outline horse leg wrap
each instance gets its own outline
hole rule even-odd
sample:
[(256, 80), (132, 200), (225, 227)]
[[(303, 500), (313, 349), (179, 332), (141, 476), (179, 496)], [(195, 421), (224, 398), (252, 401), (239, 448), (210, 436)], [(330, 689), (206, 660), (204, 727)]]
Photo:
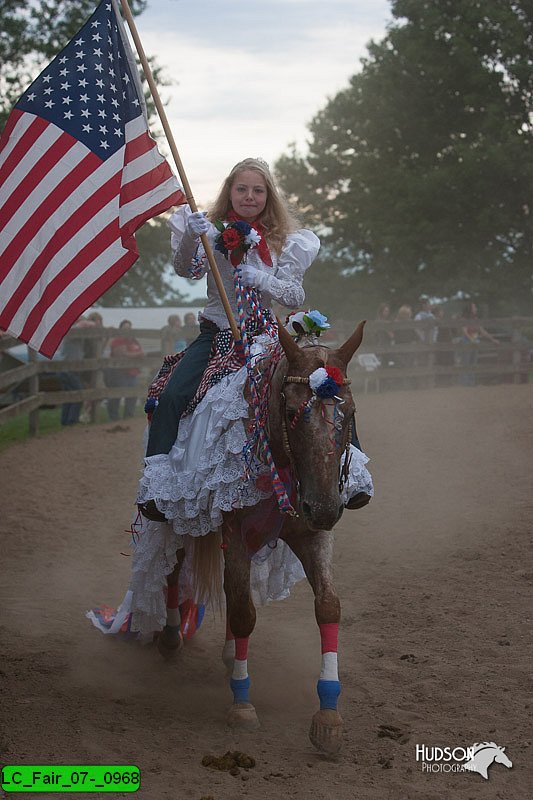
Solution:
[(249, 694), (250, 680), (248, 674), (247, 664), (248, 642), (248, 638), (235, 638), (235, 659), (233, 665), (232, 677), (230, 683), (234, 698), (234, 703), (249, 703)]
[(166, 602), (167, 612), (167, 625), (173, 627), (180, 626), (181, 618), (179, 607), (179, 588), (178, 584), (167, 586), (167, 598)]
[(320, 676), (317, 685), (317, 691), (320, 701), (320, 706), (321, 710), (328, 709), (337, 710), (337, 704), (341, 689), (341, 684), (338, 679), (338, 661), (337, 657), (338, 643), (338, 623), (324, 623), (319, 625), (321, 638), (322, 660), (322, 666)]

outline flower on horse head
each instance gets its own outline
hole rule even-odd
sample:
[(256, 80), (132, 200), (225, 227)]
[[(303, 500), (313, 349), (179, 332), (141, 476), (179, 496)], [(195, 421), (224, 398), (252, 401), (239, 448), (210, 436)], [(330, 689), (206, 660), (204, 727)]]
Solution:
[(336, 367), (327, 366), (318, 368), (311, 373), (309, 377), (309, 385), (314, 394), (323, 399), (335, 397), (339, 393), (340, 389), (344, 382), (344, 376), (341, 370)]
[(286, 327), (289, 333), (294, 336), (309, 335), (319, 336), (321, 332), (330, 328), (327, 318), (316, 310), (311, 311), (302, 311), (294, 313), (288, 316), (286, 323)]
[(326, 330), (331, 327), (327, 320), (327, 317), (317, 310), (307, 311), (305, 316), (309, 319), (305, 321), (310, 325), (312, 330), (318, 329), (320, 331)]
[(221, 253), (230, 260), (233, 266), (238, 266), (242, 261), (246, 253), (252, 248), (257, 246), (261, 240), (261, 235), (248, 223), (243, 220), (239, 220), (229, 223), (225, 223), (217, 219), (214, 223), (219, 233), (215, 240), (215, 249)]

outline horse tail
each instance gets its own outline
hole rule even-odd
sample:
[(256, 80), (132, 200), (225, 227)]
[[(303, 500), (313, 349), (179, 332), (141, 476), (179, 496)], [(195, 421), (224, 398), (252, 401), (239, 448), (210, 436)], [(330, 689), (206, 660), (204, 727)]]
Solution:
[(223, 556), (221, 546), (221, 534), (219, 530), (203, 536), (198, 536), (193, 538), (192, 572), (195, 589), (195, 598), (196, 602), (211, 606), (220, 609), (222, 605), (223, 587)]

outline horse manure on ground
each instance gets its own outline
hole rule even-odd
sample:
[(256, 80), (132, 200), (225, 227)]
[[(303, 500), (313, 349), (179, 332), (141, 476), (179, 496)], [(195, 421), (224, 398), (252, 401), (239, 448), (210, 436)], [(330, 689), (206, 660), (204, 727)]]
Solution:
[(209, 768), (222, 771), (226, 771), (235, 776), (240, 775), (240, 767), (247, 770), (255, 767), (256, 763), (253, 757), (240, 751), (228, 751), (223, 755), (218, 757), (213, 755), (205, 755), (202, 759), (202, 765)]

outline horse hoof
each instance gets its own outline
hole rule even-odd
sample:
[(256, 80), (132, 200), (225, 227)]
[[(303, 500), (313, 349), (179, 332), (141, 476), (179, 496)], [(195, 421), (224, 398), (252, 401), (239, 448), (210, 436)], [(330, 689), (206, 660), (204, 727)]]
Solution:
[(166, 660), (170, 660), (174, 659), (182, 648), (184, 643), (180, 629), (176, 630), (165, 627), (159, 634), (157, 637), (157, 647), (159, 652)]
[(313, 717), (309, 734), (310, 739), (315, 748), (328, 757), (335, 757), (339, 753), (342, 744), (343, 722), (340, 714), (336, 711), (329, 709), (325, 709), (317, 712)]
[(248, 731), (254, 731), (260, 728), (260, 723), (253, 705), (249, 703), (241, 703), (232, 705), (228, 713), (227, 719), (227, 723), (230, 728)]

